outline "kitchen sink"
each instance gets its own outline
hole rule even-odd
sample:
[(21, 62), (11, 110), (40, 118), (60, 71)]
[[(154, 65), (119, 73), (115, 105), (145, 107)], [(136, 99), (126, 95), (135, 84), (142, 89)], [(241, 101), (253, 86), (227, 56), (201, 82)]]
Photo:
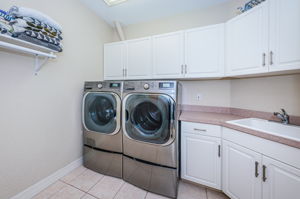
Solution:
[(261, 119), (255, 118), (248, 118), (244, 119), (228, 121), (227, 122), (227, 123), (236, 125), (242, 127), (267, 133), (268, 134), (274, 135), (298, 141), (300, 141), (300, 126), (288, 125), (287, 125), (280, 123)]

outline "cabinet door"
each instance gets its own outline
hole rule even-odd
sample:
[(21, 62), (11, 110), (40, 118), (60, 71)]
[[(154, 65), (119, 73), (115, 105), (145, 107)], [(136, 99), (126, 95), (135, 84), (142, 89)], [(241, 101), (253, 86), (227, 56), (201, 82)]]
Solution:
[(241, 75), (268, 72), (267, 54), (268, 50), (268, 0), (260, 5), (234, 18), (226, 23), (226, 64), (228, 75)]
[(270, 3), (270, 52), (270, 71), (288, 70), (295, 69), (300, 69), (300, 0), (271, 0)]
[(223, 192), (227, 194), (230, 198), (235, 199), (261, 199), (261, 168), (261, 154), (257, 153), (253, 151), (230, 142), (223, 140), (223, 176)]
[(124, 72), (125, 44), (124, 42), (120, 42), (116, 43), (106, 44), (104, 46), (104, 79), (107, 80), (119, 80), (124, 78)]
[(185, 61), (187, 69), (186, 77), (220, 77), (224, 76), (224, 40), (225, 35), (224, 28), (224, 24), (220, 24), (211, 26), (189, 30), (185, 31)]
[(149, 36), (148, 38), (144, 38), (135, 40), (132, 40), (127, 42), (127, 55), (126, 74), (126, 79), (147, 79), (151, 78), (152, 72), (152, 48), (151, 39)]
[(217, 189), (221, 189), (221, 160), (219, 148), (221, 144), (220, 139), (221, 138), (217, 138), (206, 136), (195, 135), (183, 133), (182, 136), (182, 146), (181, 153), (182, 151), (181, 160), (182, 171), (181, 178), (198, 183), (204, 185)]
[(183, 62), (184, 57), (183, 40), (183, 32), (174, 32), (176, 33), (171, 33), (162, 35), (154, 36), (153, 39), (153, 44), (154, 66), (154, 77), (159, 78), (178, 78), (183, 77), (183, 66), (184, 60)]
[(264, 156), (263, 159), (263, 165), (267, 168), (265, 169), (266, 173), (265, 176), (266, 178), (263, 183), (263, 199), (294, 199), (299, 198), (300, 194), (300, 170), (283, 163), (270, 158)]

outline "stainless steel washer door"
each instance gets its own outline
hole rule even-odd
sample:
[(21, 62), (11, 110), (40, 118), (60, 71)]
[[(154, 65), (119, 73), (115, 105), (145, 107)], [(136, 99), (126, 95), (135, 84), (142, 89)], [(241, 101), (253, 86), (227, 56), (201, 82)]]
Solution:
[(106, 134), (113, 134), (117, 133), (120, 129), (120, 98), (117, 94), (113, 93), (105, 92), (90, 92), (85, 94), (83, 102), (83, 123), (86, 130), (99, 133)]
[(124, 99), (123, 104), (123, 113), (125, 120), (123, 120), (123, 125), (124, 131), (127, 137), (134, 140), (160, 145), (164, 145), (172, 142), (174, 135), (174, 101), (170, 96), (162, 94), (130, 94)]

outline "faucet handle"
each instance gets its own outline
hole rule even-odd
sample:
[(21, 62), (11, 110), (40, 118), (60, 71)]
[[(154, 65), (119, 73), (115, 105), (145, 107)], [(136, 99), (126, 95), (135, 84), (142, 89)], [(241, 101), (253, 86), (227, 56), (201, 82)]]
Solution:
[(276, 116), (280, 114), (279, 112), (273, 112), (273, 115)]
[(287, 115), (287, 111), (286, 113), (285, 109), (281, 108), (282, 113), (285, 115)]

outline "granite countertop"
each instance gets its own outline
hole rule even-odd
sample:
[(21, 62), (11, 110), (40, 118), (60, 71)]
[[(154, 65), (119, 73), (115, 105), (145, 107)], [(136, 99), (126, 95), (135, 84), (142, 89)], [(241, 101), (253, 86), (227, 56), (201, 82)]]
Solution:
[(195, 111), (183, 110), (180, 115), (179, 118), (180, 121), (192, 122), (209, 124), (218, 125), (235, 130), (245, 133), (249, 134), (269, 140), (283, 144), (300, 149), (300, 142), (291, 139), (285, 138), (279, 136), (268, 134), (267, 133), (242, 127), (232, 124), (226, 123), (226, 121), (242, 119), (248, 117), (244, 117), (226, 113), (219, 113), (207, 112)]

